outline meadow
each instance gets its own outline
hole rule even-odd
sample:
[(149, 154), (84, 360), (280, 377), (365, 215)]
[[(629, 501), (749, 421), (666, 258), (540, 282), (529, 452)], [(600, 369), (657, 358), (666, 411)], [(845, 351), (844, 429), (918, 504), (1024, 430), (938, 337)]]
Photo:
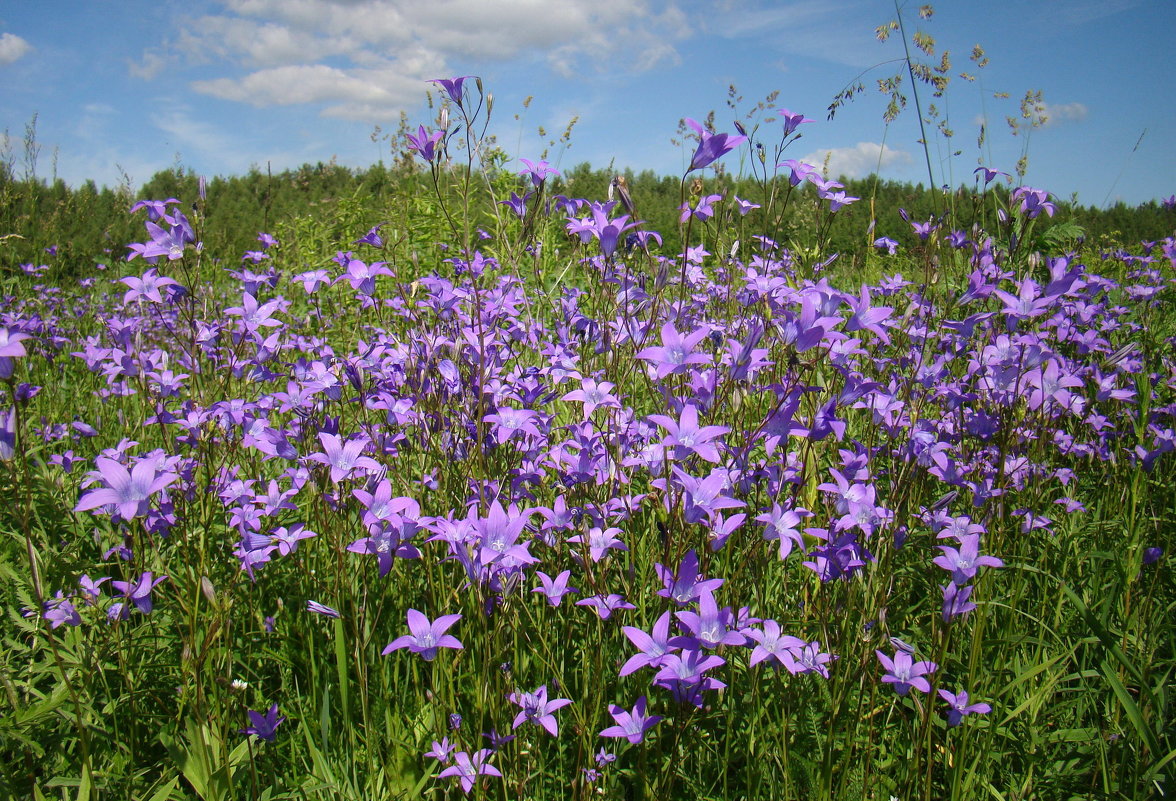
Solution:
[(131, 207), (140, 239), (82, 275), (51, 252), (4, 275), (0, 341), (0, 572), (5, 626), (0, 653), (0, 794), (21, 799), (842, 799), (1147, 799), (1173, 792), (1176, 586), (1170, 570), (1176, 501), (1176, 238), (1111, 245), (1051, 233), (1053, 196), (982, 167), (975, 195), (934, 215), (899, 214), (852, 234), (868, 244), (862, 258), (842, 259), (828, 245), (848, 209), (867, 206), (814, 166), (781, 157), (743, 198), (719, 165), (762, 140), (780, 156), (807, 119), (777, 108), (763, 127), (728, 133), (694, 121), (673, 242), (642, 219), (639, 188), (614, 179), (602, 196), (564, 196), (558, 169), (538, 157), (504, 166), (484, 157), (487, 107), (480, 80), (440, 80), (446, 126), (419, 127), (406, 142), (420, 168), (419, 192), (376, 209), (355, 203), (275, 222), (245, 253), (210, 249), (208, 194), (142, 198)]

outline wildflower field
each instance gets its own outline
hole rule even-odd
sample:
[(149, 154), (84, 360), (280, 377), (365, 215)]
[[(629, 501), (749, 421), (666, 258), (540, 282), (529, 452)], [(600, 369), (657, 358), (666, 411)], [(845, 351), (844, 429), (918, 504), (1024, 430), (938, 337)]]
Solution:
[[(134, 204), (142, 239), (95, 270), (31, 264), (5, 274), (0, 321), (0, 572), (4, 626), (0, 651), (0, 794), (21, 799), (883, 799), (1153, 799), (1173, 793), (1176, 586), (1170, 567), (1176, 511), (1176, 238), (1106, 248), (1047, 236), (1055, 209), (1049, 194), (982, 167), (973, 200), (924, 220), (902, 213), (906, 243), (865, 230), (866, 256), (841, 259), (824, 247), (841, 208), (861, 201), (815, 167), (781, 157), (752, 197), (735, 196), (720, 160), (757, 144), (757, 130), (726, 133), (696, 122), (673, 249), (641, 218), (639, 188), (615, 179), (606, 198), (559, 194), (559, 171), (542, 159), (495, 171), (481, 155), (487, 110), (480, 81), (445, 79), (443, 125), (412, 132), (408, 143), (423, 171), (420, 192), (398, 206), (282, 221), (245, 254), (205, 249), (206, 197), (150, 198)], [(781, 108), (768, 131), (779, 156), (807, 119)], [(772, 223), (792, 203), (812, 225), (784, 235)]]

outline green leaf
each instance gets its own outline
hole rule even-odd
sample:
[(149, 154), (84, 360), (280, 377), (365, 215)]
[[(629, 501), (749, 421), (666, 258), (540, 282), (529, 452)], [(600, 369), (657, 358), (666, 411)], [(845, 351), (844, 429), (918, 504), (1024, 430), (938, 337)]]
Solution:
[(167, 784), (157, 790), (151, 796), (147, 801), (168, 801), (172, 798), (172, 793), (176, 790), (179, 780), (178, 776), (171, 779)]

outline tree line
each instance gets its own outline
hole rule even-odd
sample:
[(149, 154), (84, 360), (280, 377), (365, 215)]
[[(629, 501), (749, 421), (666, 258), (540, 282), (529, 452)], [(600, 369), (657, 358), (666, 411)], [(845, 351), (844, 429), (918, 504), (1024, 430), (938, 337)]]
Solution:
[[(188, 208), (197, 203), (205, 249), (219, 258), (233, 259), (258, 248), (257, 235), (305, 218), (318, 219), (320, 232), (340, 243), (356, 236), (355, 225), (371, 225), (413, 211), (412, 198), (436, 197), (437, 191), (428, 172), (403, 161), (391, 167), (382, 163), (359, 169), (321, 162), (275, 173), (254, 168), (244, 175), (208, 179), (202, 200), (196, 173), (178, 167), (160, 171), (134, 192), (125, 187), (97, 187), (92, 180), (73, 188), (62, 181), (16, 176), (10, 164), (0, 164), (0, 269), (10, 273), (23, 264), (54, 262), (69, 274), (87, 274), (96, 262), (110, 264), (126, 258), (128, 243), (143, 240), (143, 216), (127, 214), (135, 200), (177, 198)], [(902, 208), (914, 222), (940, 218), (947, 229), (969, 229), (975, 220), (992, 219), (996, 207), (1009, 205), (1009, 188), (994, 183), (986, 194), (968, 188), (950, 192), (874, 177), (842, 180), (847, 194), (860, 199), (830, 217), (812, 187), (804, 185), (789, 193), (786, 178), (767, 185), (720, 171), (703, 178), (701, 185), (648, 171), (623, 173), (639, 219), (662, 235), (664, 252), (680, 248), (679, 206), (704, 194), (721, 194), (729, 200), (711, 224), (737, 224), (750, 235), (766, 233), (782, 243), (811, 242), (814, 228), (825, 232), (820, 244), (827, 252), (855, 258), (883, 235), (908, 246), (916, 241), (910, 225), (898, 213)], [(1132, 207), (1121, 203), (1102, 209), (1060, 201), (1050, 224), (1062, 246), (1128, 247), (1174, 235), (1176, 211), (1154, 201)], [(548, 205), (556, 194), (604, 201), (614, 174), (583, 162), (548, 180), (543, 196)], [(510, 170), (498, 166), (486, 180), (471, 181), (472, 208), (481, 210), (489, 224), (495, 203), (530, 187)], [(459, 182), (454, 172), (439, 173), (440, 197), (454, 203)], [(734, 209), (733, 196), (762, 206), (744, 219)], [(438, 222), (433, 233), (444, 238), (444, 227)], [(564, 212), (548, 206), (550, 213), (559, 216)]]

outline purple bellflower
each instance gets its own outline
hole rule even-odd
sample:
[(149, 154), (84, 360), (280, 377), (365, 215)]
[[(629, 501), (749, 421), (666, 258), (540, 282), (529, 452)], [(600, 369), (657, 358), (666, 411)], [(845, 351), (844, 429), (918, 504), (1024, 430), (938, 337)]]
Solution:
[(609, 711), (617, 725), (608, 727), (600, 732), (600, 737), (624, 737), (632, 744), (637, 744), (643, 741), (646, 732), (662, 720), (661, 716), (646, 716), (646, 709), (647, 701), (645, 696), (640, 696), (631, 712), (610, 704)]
[(535, 575), (541, 580), (543, 586), (534, 588), (532, 592), (541, 593), (547, 598), (550, 605), (554, 607), (560, 606), (563, 598), (567, 594), (580, 592), (574, 587), (569, 587), (568, 582), (570, 575), (570, 570), (564, 570), (553, 579), (542, 571), (535, 571)]
[(410, 608), (407, 613), (407, 620), (411, 633), (396, 638), (383, 649), (382, 654), (386, 655), (397, 649), (407, 648), (413, 653), (419, 654), (426, 662), (434, 660), (440, 648), (463, 649), (462, 643), (451, 635), (445, 634), (446, 630), (463, 617), (459, 614), (443, 615), (430, 622), (422, 612)]
[(112, 581), (111, 586), (118, 592), (122, 594), (122, 599), (115, 603), (108, 611), (108, 616), (111, 620), (120, 619), (125, 619), (129, 614), (128, 602), (132, 603), (142, 614), (149, 614), (153, 609), (153, 602), (151, 594), (154, 588), (169, 578), (165, 575), (155, 579), (153, 573), (149, 571), (141, 574), (135, 582)]
[(914, 662), (912, 656), (902, 649), (896, 651), (894, 658), (890, 658), (880, 650), (876, 651), (877, 657), (887, 672), (881, 680), (885, 683), (891, 683), (898, 694), (905, 696), (912, 687), (924, 693), (929, 693), (931, 689), (930, 683), (924, 676), (935, 671), (937, 667), (936, 663), (929, 661)]
[(734, 149), (746, 140), (745, 136), (725, 134), (713, 134), (693, 119), (686, 118), (685, 122), (699, 135), (699, 142), (687, 172), (704, 168)]
[(246, 735), (254, 735), (268, 742), (273, 742), (276, 737), (276, 728), (287, 719), (278, 715), (278, 704), (273, 704), (265, 714), (251, 710), (246, 710), (252, 725), (239, 730), (239, 733)]
[(979, 554), (980, 534), (964, 534), (959, 536), (960, 544), (959, 549), (948, 546), (938, 546), (944, 553), (933, 560), (936, 565), (952, 573), (952, 581), (957, 585), (964, 585), (972, 580), (980, 567), (989, 567), (998, 568), (1003, 567), (1003, 562), (997, 557)]
[(455, 746), (449, 742), (447, 735), (440, 742), (433, 740), (431, 750), (425, 753), (424, 756), (434, 759), (444, 764), (449, 761), (452, 752)]
[(781, 666), (787, 666), (790, 662), (794, 664), (807, 643), (799, 638), (789, 635), (782, 635), (778, 622), (772, 619), (763, 621), (763, 630), (748, 628), (745, 633), (755, 644), (748, 665), (753, 666), (765, 660), (771, 660)]
[(151, 458), (140, 459), (131, 470), (113, 459), (100, 456), (95, 459), (99, 477), (106, 483), (107, 487), (91, 490), (80, 499), (74, 511), (86, 511), (102, 506), (113, 506), (121, 518), (128, 520), (148, 514), (150, 497), (165, 488), (179, 477), (173, 472), (160, 472), (159, 462)]
[(716, 463), (720, 460), (718, 449), (714, 440), (730, 431), (730, 427), (710, 425), (698, 427), (698, 408), (691, 403), (683, 408), (679, 422), (666, 415), (650, 415), (649, 420), (667, 430), (667, 435), (661, 442), (662, 447), (673, 447), (672, 457), (676, 460), (684, 460), (692, 453), (709, 462)]
[(719, 608), (712, 592), (708, 590), (702, 593), (699, 598), (699, 612), (683, 611), (676, 613), (678, 620), (703, 647), (713, 649), (723, 645), (739, 646), (745, 644), (747, 638), (736, 630), (728, 628), (728, 623), (733, 620), (729, 607)]
[(722, 200), (722, 195), (718, 194), (712, 194), (700, 197), (695, 207), (691, 208), (689, 202), (684, 203), (679, 207), (680, 213), (680, 222), (684, 223), (692, 217), (702, 222), (709, 220), (714, 214), (713, 204)]
[(794, 113), (785, 107), (777, 110), (776, 114), (778, 119), (782, 122), (783, 126), (782, 138), (790, 135), (798, 129), (799, 125), (814, 122), (815, 120), (804, 117), (801, 113)]
[(378, 472), (382, 467), (371, 457), (360, 455), (370, 441), (367, 437), (362, 435), (345, 443), (338, 435), (320, 432), (319, 439), (323, 446), (323, 451), (310, 454), (306, 458), (330, 466), (330, 480), (336, 484), (351, 476), (357, 471)]
[(427, 133), (423, 125), (420, 125), (416, 135), (410, 133), (406, 134), (409, 149), (416, 153), (426, 162), (433, 162), (437, 156), (437, 146), (444, 136), (446, 131), (440, 130), (436, 131), (431, 134)]
[(622, 677), (629, 675), (643, 667), (659, 668), (663, 666), (664, 657), (671, 651), (669, 629), (672, 614), (667, 610), (657, 619), (650, 633), (636, 627), (626, 626), (621, 629), (631, 643), (639, 649), (638, 653), (628, 659), (621, 668), (618, 675)]
[(658, 595), (672, 600), (680, 606), (688, 605), (703, 594), (717, 590), (725, 582), (722, 578), (701, 579), (697, 554), (694, 549), (690, 549), (680, 563), (676, 574), (662, 564), (655, 564), (655, 570), (664, 587), (657, 591)]
[(606, 596), (597, 594), (574, 603), (578, 606), (589, 606), (595, 608), (600, 619), (607, 620), (615, 610), (631, 610), (637, 608), (632, 604), (626, 601), (623, 596), (613, 593)]
[(970, 714), (988, 714), (991, 710), (991, 705), (984, 703), (969, 704), (969, 694), (965, 691), (961, 691), (957, 694), (953, 694), (941, 688), (937, 693), (949, 704), (948, 717), (948, 725), (953, 727), (959, 725), (964, 717)]
[(1011, 200), (1020, 202), (1020, 212), (1030, 219), (1036, 219), (1044, 210), (1050, 218), (1055, 215), (1056, 205), (1048, 200), (1049, 195), (1046, 191), (1027, 187), (1018, 187), (1012, 191)]
[(518, 173), (521, 176), (529, 176), (534, 187), (538, 188), (545, 180), (548, 176), (559, 176), (560, 172), (549, 164), (546, 160), (541, 160), (536, 163), (524, 158), (519, 160), (527, 167)]
[(557, 710), (572, 703), (570, 699), (558, 699), (548, 700), (546, 685), (542, 685), (532, 693), (524, 692), (511, 693), (508, 700), (522, 709), (515, 717), (512, 724), (512, 729), (516, 729), (525, 722), (529, 721), (541, 727), (554, 737), (558, 735), (558, 724), (553, 714)]
[[(119, 280), (129, 288), (123, 298), (123, 303), (127, 304), (140, 299), (144, 299), (152, 303), (161, 304), (165, 301), (163, 289), (169, 299), (183, 291), (181, 285), (172, 278), (158, 275), (155, 268), (149, 268), (141, 277), (129, 276)], [(175, 286), (176, 290), (166, 289)]]
[(712, 360), (709, 354), (695, 352), (695, 347), (709, 334), (705, 328), (700, 328), (684, 336), (680, 334), (672, 323), (668, 322), (661, 327), (661, 345), (647, 347), (637, 353), (636, 357), (656, 364), (656, 377), (659, 381), (670, 375), (689, 371), (692, 365), (708, 364)]
[(443, 88), (448, 96), (458, 107), (462, 107), (463, 99), (463, 85), (465, 81), (476, 76), (465, 75), (449, 79), (437, 78), (429, 81)]
[(502, 777), (502, 773), (488, 762), (494, 752), (490, 749), (481, 749), (472, 754), (463, 751), (456, 754), (454, 758), (454, 764), (444, 769), (438, 774), (438, 778), (451, 777), (458, 777), (463, 793), (468, 794), (474, 787), (479, 775)]

